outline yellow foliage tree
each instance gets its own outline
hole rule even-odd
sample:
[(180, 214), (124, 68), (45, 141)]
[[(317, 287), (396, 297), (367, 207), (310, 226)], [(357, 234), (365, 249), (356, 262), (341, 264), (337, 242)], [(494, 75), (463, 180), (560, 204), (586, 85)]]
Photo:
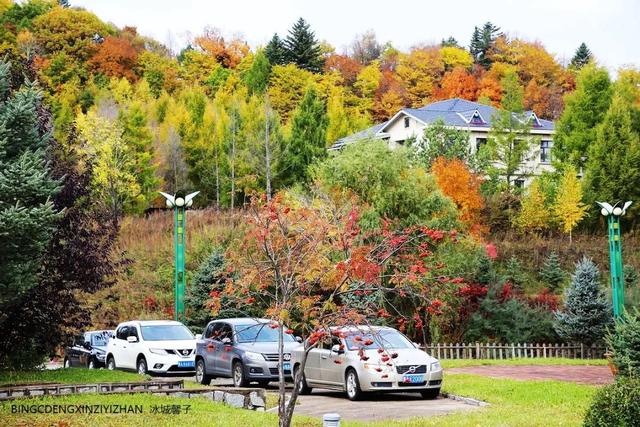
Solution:
[(470, 68), (473, 63), (473, 59), (468, 51), (464, 49), (453, 46), (445, 46), (440, 49), (440, 53), (441, 57), (446, 69), (449, 70), (458, 67)]
[(269, 84), (268, 94), (273, 108), (278, 112), (283, 121), (287, 121), (291, 113), (298, 105), (302, 99), (308, 86), (315, 82), (314, 76), (311, 72), (299, 68), (293, 64), (289, 64), (284, 66), (277, 65), (272, 68)]
[(572, 231), (579, 222), (583, 219), (586, 214), (587, 208), (582, 201), (582, 186), (576, 175), (576, 171), (572, 168), (568, 168), (563, 174), (558, 187), (556, 198), (553, 208), (554, 215), (561, 225), (563, 233), (569, 233), (569, 241), (572, 242)]
[(434, 90), (434, 82), (440, 79), (444, 72), (445, 66), (440, 51), (435, 48), (421, 48), (412, 50), (408, 55), (402, 55), (396, 71), (399, 78), (406, 89), (412, 107), (418, 108), (423, 106), (430, 101)]
[(541, 189), (538, 179), (534, 179), (530, 185), (526, 194), (522, 199), (520, 212), (515, 220), (517, 226), (522, 230), (537, 233), (542, 231), (548, 228), (551, 217), (549, 212), (545, 207), (545, 196)]

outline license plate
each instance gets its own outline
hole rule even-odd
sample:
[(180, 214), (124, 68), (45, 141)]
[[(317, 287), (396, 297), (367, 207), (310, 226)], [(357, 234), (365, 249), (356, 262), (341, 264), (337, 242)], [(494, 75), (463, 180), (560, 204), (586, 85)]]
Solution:
[(424, 382), (424, 375), (418, 375), (412, 374), (410, 375), (404, 375), (403, 378), (403, 382), (408, 383), (420, 383)]
[(286, 370), (291, 370), (291, 366), (289, 362), (284, 362), (283, 364), (283, 368), (286, 372)]
[(193, 361), (179, 361), (178, 363), (178, 367), (193, 367), (195, 366), (195, 362)]

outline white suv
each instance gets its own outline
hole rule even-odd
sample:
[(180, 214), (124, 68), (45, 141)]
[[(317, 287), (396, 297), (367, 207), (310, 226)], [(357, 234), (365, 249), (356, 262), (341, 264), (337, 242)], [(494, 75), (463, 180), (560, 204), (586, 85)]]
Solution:
[(106, 363), (107, 369), (113, 370), (117, 368), (135, 370), (140, 374), (153, 373), (182, 372), (193, 373), (195, 369), (195, 338), (189, 329), (181, 323), (176, 321), (159, 321), (130, 321), (119, 324), (114, 337), (110, 338), (106, 352)]

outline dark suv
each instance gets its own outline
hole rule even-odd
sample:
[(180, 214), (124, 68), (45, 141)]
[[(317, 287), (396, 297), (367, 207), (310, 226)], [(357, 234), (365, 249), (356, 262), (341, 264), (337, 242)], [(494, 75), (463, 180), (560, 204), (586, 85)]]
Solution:
[[(245, 387), (251, 382), (257, 382), (264, 387), (270, 382), (278, 380), (278, 331), (268, 319), (236, 318), (215, 320), (208, 324), (201, 338), (196, 340), (196, 379), (199, 383), (208, 385), (213, 377), (233, 378), (234, 387)], [(285, 376), (291, 379), (291, 351), (300, 345), (301, 339), (296, 338), (289, 334), (284, 334), (284, 360), (283, 365)]]
[(74, 338), (73, 345), (65, 348), (64, 363), (64, 368), (77, 367), (85, 367), (91, 369), (105, 366), (105, 357), (108, 340), (113, 336), (113, 331), (109, 330), (101, 330), (99, 331), (92, 331), (81, 334)]

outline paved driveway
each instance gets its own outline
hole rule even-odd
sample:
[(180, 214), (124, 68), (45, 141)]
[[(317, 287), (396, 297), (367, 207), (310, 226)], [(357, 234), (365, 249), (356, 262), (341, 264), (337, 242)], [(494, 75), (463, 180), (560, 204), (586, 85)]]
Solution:
[(437, 415), (446, 415), (454, 412), (467, 411), (478, 409), (478, 407), (462, 402), (440, 397), (433, 400), (424, 400), (418, 393), (379, 394), (367, 395), (362, 401), (353, 402), (347, 399), (343, 393), (328, 390), (314, 389), (311, 395), (299, 397), (299, 403), (296, 407), (296, 414), (320, 417), (327, 413), (339, 413), (342, 419), (352, 420), (375, 421), (389, 419), (402, 419), (414, 417), (427, 417)]

